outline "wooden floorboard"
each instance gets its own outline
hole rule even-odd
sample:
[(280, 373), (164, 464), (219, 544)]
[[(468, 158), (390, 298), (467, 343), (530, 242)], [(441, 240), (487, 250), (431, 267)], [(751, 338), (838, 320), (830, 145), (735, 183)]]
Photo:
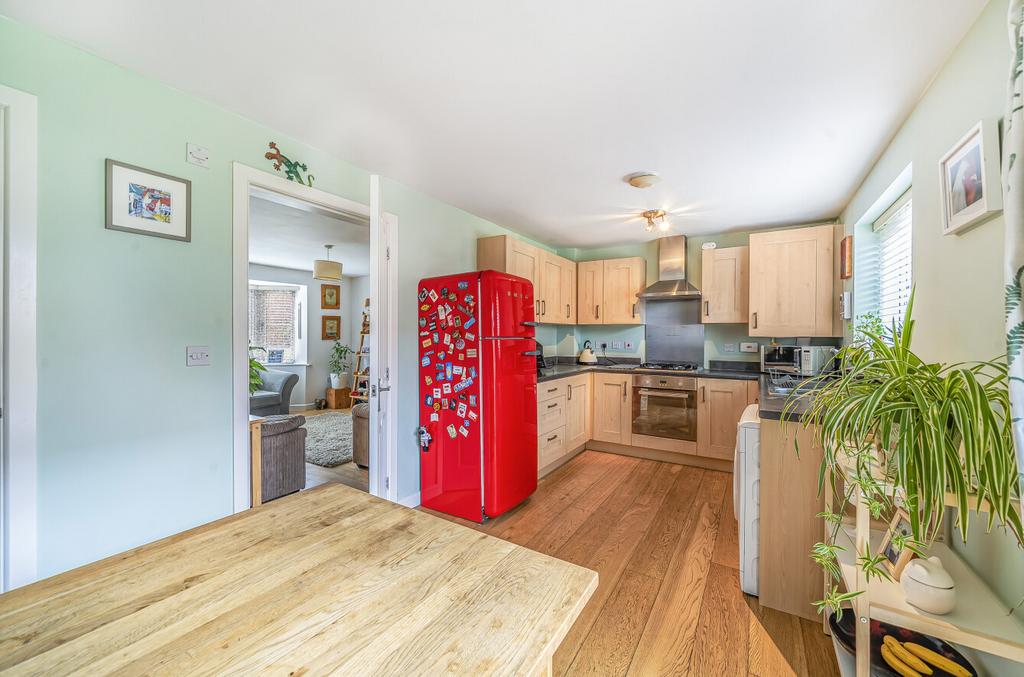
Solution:
[(732, 476), (726, 473), (587, 450), (541, 480), (535, 494), (523, 505), (482, 525), (449, 518), (490, 534), (598, 571), (600, 585), (553, 657), (554, 675), (752, 675), (763, 677), (786, 675), (839, 676), (830, 641), (818, 624), (759, 606), (757, 598), (743, 594), (739, 589), (737, 524), (732, 506)]

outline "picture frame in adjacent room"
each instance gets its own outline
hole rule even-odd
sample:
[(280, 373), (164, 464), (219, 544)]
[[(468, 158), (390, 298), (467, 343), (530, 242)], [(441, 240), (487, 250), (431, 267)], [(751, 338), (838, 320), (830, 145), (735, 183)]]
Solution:
[(1000, 183), (998, 123), (994, 120), (982, 120), (970, 129), (942, 158), (939, 163), (941, 208), (944, 235), (958, 234), (991, 218), (1002, 211), (1002, 191)]
[(893, 536), (898, 534), (912, 539), (912, 531), (909, 513), (901, 508), (897, 508), (879, 548), (879, 553), (883, 555), (886, 568), (895, 580), (899, 580), (902, 572), (908, 562), (916, 556), (910, 547), (897, 548), (893, 542)]
[(337, 315), (322, 315), (322, 340), (340, 340), (341, 336), (341, 318)]
[(191, 180), (181, 178), (116, 161), (108, 158), (106, 162), (106, 229), (115, 230), (187, 242), (191, 241)]
[(336, 310), (340, 308), (340, 285), (330, 284), (321, 284), (321, 309), (332, 309)]

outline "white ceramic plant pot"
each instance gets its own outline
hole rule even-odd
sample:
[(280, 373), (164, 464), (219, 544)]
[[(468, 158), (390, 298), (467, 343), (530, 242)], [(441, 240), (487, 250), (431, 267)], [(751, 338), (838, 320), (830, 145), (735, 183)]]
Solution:
[(901, 575), (900, 581), (908, 603), (926, 612), (940, 615), (949, 613), (954, 609), (956, 602), (956, 591), (954, 582), (937, 557), (933, 556), (926, 559), (915, 559), (908, 563)]
[(331, 388), (336, 389), (342, 388), (342, 374), (332, 373), (329, 375), (331, 386)]

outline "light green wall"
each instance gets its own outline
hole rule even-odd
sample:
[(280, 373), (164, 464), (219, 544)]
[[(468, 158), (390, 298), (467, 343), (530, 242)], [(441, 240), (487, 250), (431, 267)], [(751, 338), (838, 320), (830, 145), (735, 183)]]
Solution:
[[(37, 95), (39, 116), (38, 343), (39, 405), (38, 461), (39, 573), (45, 576), (226, 515), (232, 506), (231, 345), (231, 163), (235, 161), (272, 171), (263, 156), (268, 142), (275, 139), (287, 154), (307, 162), (319, 188), (364, 203), (368, 201), (369, 173), (256, 123), (127, 70), (5, 18), (0, 18), (0, 83)], [(384, 181), (384, 208), (399, 217), (399, 382), (399, 496), (409, 496), (418, 490), (418, 454), (413, 432), (416, 423), (415, 290), (419, 277), (475, 268), (475, 237), (510, 232), (394, 182)], [(104, 230), (104, 159), (108, 157), (192, 180), (192, 243), (187, 243)], [(186, 369), (184, 363), (185, 344), (205, 344), (211, 347), (212, 366)], [(209, 147), (211, 159), (208, 170), (184, 162), (187, 140)]]
[[(854, 195), (843, 216), (847, 226), (854, 225), (908, 164), (913, 162), (913, 275), (916, 286), (914, 349), (926, 360), (951, 362), (991, 358), (1005, 353), (1003, 325), (1003, 287), (1004, 221), (1001, 215), (959, 236), (941, 235), (938, 160), (980, 118), (1002, 118), (1011, 55), (1006, 30), (1006, 1), (992, 0), (943, 68)], [(985, 535), (983, 523), (972, 523), (968, 544), (956, 545), (971, 565), (992, 585), (1005, 603), (1012, 606), (1024, 598), (1024, 555), (1012, 538), (999, 534)], [(1009, 674), (992, 665), (992, 674)]]

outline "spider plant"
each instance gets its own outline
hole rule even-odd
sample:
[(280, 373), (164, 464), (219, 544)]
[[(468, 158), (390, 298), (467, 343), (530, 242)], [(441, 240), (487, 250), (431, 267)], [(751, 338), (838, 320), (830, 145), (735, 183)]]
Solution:
[[(997, 523), (1024, 545), (1024, 527), (1018, 507), (1018, 472), (1011, 431), (1007, 367), (1004, 360), (951, 364), (926, 363), (911, 350), (913, 292), (902, 323), (879, 332), (879, 322), (858, 329), (856, 340), (839, 352), (840, 368), (837, 375), (825, 375), (808, 379), (815, 389), (790, 396), (782, 416), (784, 423), (793, 421), (798, 405), (806, 407), (799, 424), (813, 429), (824, 450), (818, 481), (819, 493), (829, 481), (842, 506), (853, 501), (855, 490), (876, 519), (893, 509), (900, 502), (910, 516), (912, 536), (893, 544), (920, 553), (939, 535), (948, 495), (954, 498), (955, 525), (963, 539), (967, 540), (970, 510), (981, 507), (988, 513), (987, 530)], [(835, 541), (843, 520), (828, 506), (820, 516), (831, 526), (832, 544), (816, 544), (811, 555), (836, 581), (840, 578)], [(876, 553), (859, 553), (858, 564), (869, 579), (874, 576), (889, 577)], [(840, 615), (840, 603), (859, 593), (839, 594), (835, 587), (817, 604), (820, 612), (828, 607)], [(841, 491), (837, 479), (845, 474), (847, 479)]]
[(248, 386), (250, 395), (256, 392), (262, 384), (262, 378), (259, 373), (267, 370), (253, 355), (253, 351), (260, 350), (267, 352), (265, 348), (249, 345), (249, 358), (248, 362), (249, 368), (249, 382)]

